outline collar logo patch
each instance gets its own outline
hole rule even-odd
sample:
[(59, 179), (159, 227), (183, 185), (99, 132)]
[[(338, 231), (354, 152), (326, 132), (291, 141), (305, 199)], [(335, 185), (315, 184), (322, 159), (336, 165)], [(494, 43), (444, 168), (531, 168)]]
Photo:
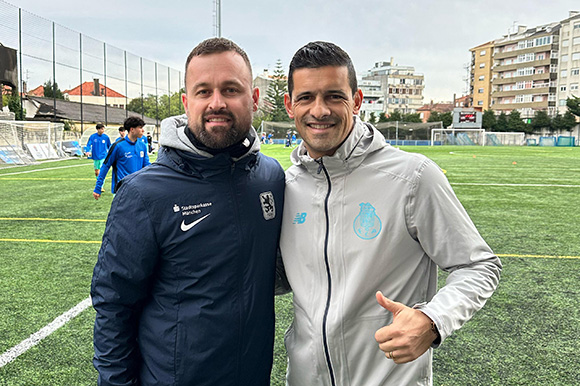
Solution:
[(381, 221), (377, 215), (374, 207), (369, 203), (361, 203), (359, 205), (361, 209), (358, 215), (353, 222), (353, 226), (355, 234), (359, 237), (364, 240), (369, 240), (375, 238), (380, 233), (382, 229), (382, 225)]
[(270, 220), (275, 218), (276, 214), (275, 209), (275, 205), (273, 193), (270, 191), (260, 193), (260, 201), (263, 213), (265, 220)]

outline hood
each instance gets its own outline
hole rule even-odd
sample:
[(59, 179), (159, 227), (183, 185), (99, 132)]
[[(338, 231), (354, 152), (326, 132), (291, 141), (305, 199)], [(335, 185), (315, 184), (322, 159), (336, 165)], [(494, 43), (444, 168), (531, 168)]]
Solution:
[[(373, 152), (389, 145), (386, 142), (384, 137), (375, 127), (368, 123), (363, 122), (358, 116), (354, 116), (354, 126), (352, 131), (343, 143), (332, 156), (323, 156), (321, 159), (326, 168), (335, 171), (343, 171), (348, 172), (361, 164), (365, 157)], [(301, 165), (307, 168), (311, 172), (317, 173), (319, 164), (308, 155), (304, 142), (303, 140), (300, 145), (291, 153), (291, 160), (293, 164), (297, 166)]]
[[(168, 117), (161, 122), (161, 131), (159, 141), (160, 146), (168, 147), (195, 154), (202, 157), (211, 158), (213, 155), (194, 146), (187, 136), (184, 131), (187, 125), (187, 115), (183, 114), (183, 115)], [(254, 154), (259, 152), (260, 148), (260, 142), (258, 139), (258, 135), (253, 127), (249, 129), (252, 130), (254, 141), (248, 152), (239, 158), (242, 158), (249, 154)]]

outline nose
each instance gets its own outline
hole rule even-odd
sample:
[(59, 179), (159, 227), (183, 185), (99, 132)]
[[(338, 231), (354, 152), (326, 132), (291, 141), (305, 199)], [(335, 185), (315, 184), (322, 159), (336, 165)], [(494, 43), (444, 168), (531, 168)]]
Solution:
[(210, 103), (208, 107), (212, 110), (217, 111), (226, 107), (225, 99), (223, 97), (220, 92), (216, 91), (217, 92), (214, 92), (211, 98)]
[(317, 97), (315, 100), (310, 113), (314, 118), (318, 119), (322, 119), (330, 115), (330, 110), (327, 105), (324, 99), (325, 98)]

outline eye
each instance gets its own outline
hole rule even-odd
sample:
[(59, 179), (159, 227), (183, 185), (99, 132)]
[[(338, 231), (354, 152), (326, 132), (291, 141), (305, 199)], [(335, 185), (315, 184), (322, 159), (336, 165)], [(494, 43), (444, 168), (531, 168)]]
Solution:
[(297, 103), (298, 102), (303, 101), (308, 101), (312, 98), (311, 97), (310, 95), (303, 95), (296, 98)]
[(225, 89), (225, 93), (230, 94), (234, 94), (238, 92), (238, 89), (233, 87), (230, 87)]
[(196, 96), (206, 96), (210, 94), (210, 91), (206, 89), (199, 89), (201, 90), (197, 90), (195, 93)]

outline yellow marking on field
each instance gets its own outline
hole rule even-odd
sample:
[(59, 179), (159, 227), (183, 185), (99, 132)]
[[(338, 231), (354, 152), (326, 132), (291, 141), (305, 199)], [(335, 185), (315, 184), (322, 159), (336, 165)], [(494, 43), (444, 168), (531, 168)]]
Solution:
[(544, 258), (565, 259), (580, 259), (580, 256), (576, 256), (554, 255), (543, 255), (521, 254), (497, 254), (498, 257), (511, 257), (532, 258)]
[(71, 240), (63, 240), (29, 239), (8, 239), (0, 238), (0, 242), (18, 242), (41, 243), (62, 243), (85, 244), (99, 244), (102, 242), (100, 241)]
[(102, 219), (78, 219), (48, 218), (8, 218), (0, 217), (0, 220), (11, 221), (11, 220), (20, 221), (56, 221), (77, 222), (106, 222), (106, 220)]

